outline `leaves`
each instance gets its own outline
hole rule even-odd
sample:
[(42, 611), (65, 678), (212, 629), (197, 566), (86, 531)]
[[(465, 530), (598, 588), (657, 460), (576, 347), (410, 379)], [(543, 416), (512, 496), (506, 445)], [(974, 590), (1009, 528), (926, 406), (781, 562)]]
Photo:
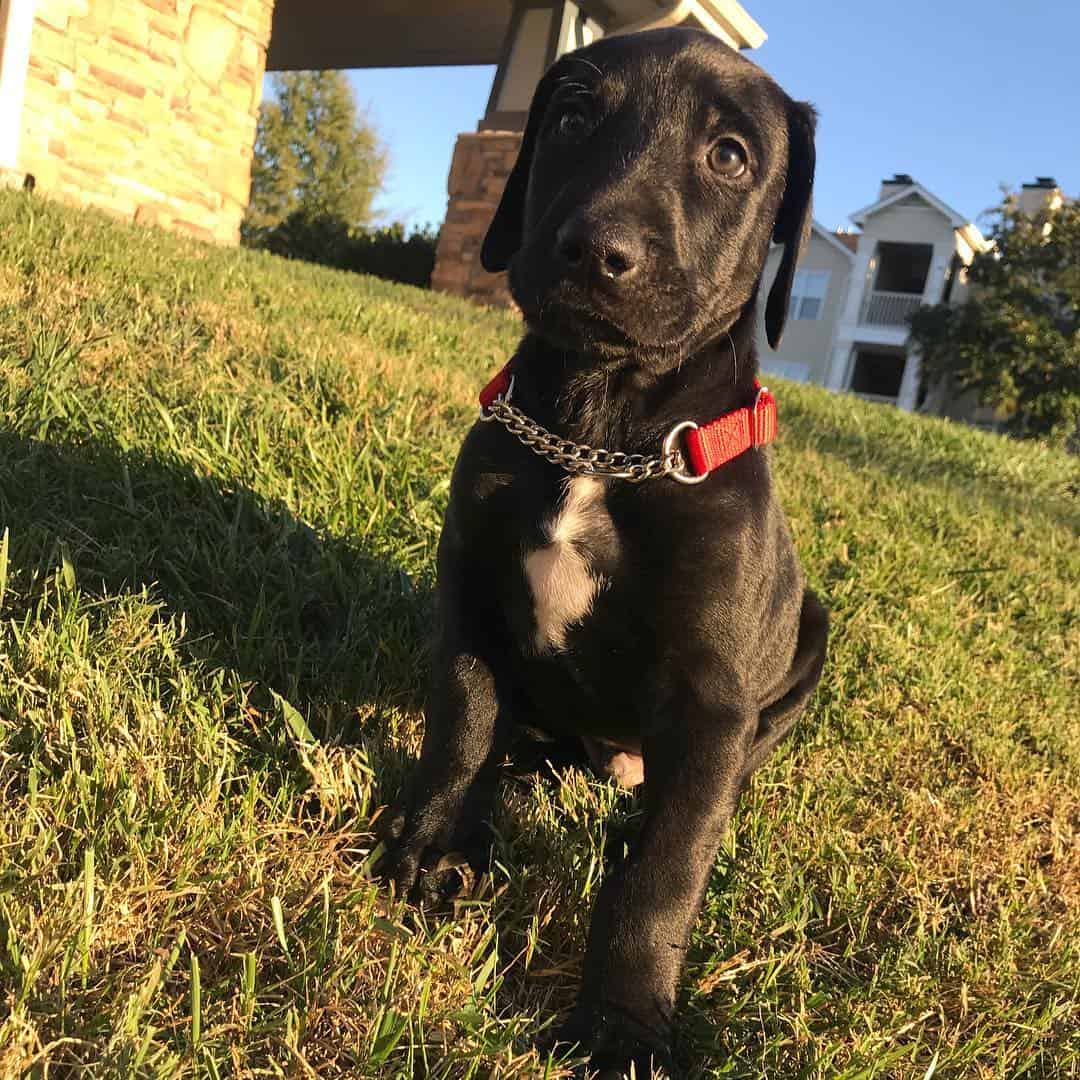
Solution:
[(242, 231), (246, 243), (256, 243), (261, 235), (295, 214), (309, 220), (335, 220), (345, 230), (365, 224), (371, 219), (373, 200), (381, 188), (387, 164), (387, 153), (372, 125), (359, 110), (345, 74), (339, 71), (285, 72), (272, 77), (272, 96), (262, 104), (259, 114), (252, 171), (252, 193)]
[(1029, 217), (1019, 212), (1014, 200), (1008, 198), (999, 210), (992, 234), (994, 250), (976, 255), (968, 271), (971, 299), (959, 306), (940, 305), (919, 310), (911, 319), (912, 337), (922, 352), (925, 371), (931, 378), (947, 379), (958, 391), (975, 390), (983, 404), (993, 406), (1011, 434), (1023, 437), (1040, 437), (1080, 449), (1080, 205), (1071, 201)]

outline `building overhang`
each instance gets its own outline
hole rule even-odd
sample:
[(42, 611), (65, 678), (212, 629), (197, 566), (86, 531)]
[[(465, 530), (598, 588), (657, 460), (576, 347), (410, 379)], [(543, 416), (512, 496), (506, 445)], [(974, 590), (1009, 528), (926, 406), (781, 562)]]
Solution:
[(883, 346), (893, 348), (903, 348), (907, 343), (910, 331), (908, 327), (870, 326), (859, 324), (840, 323), (836, 337), (837, 341), (848, 340), (855, 346)]
[[(971, 222), (956, 231), (966, 246), (970, 249), (971, 255), (989, 252), (994, 248), (994, 243), (984, 237), (979, 229)], [(964, 259), (965, 265), (970, 262), (970, 257)]]
[[(492, 65), (499, 64), (514, 8), (508, 0), (374, 0), (359, 4), (350, 0), (276, 0), (267, 61), (267, 70), (299, 70), (462, 65)], [(583, 0), (578, 7), (595, 16), (609, 34), (632, 28), (683, 24), (706, 29), (737, 49), (756, 48), (765, 40), (765, 32), (737, 0), (683, 0), (665, 3), (652, 0)]]
[(611, 13), (608, 33), (624, 33), (666, 26), (685, 25), (706, 30), (737, 49), (758, 48), (768, 37), (764, 30), (739, 3), (726, 0), (675, 0), (664, 3), (657, 0), (607, 0), (606, 6)]

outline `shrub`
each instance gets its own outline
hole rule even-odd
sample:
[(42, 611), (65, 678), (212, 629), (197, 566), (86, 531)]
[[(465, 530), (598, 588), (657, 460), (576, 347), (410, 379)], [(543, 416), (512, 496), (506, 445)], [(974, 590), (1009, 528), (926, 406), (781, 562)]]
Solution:
[(407, 235), (401, 222), (380, 228), (357, 230), (347, 246), (346, 263), (344, 268), (424, 288), (429, 287), (434, 264), (439, 231), (429, 224), (421, 228), (415, 228)]
[(350, 229), (342, 219), (332, 216), (310, 216), (298, 210), (276, 226), (251, 235), (247, 243), (281, 256), (371, 275), (424, 288), (429, 288), (439, 233), (431, 224), (407, 233), (402, 222), (383, 227)]

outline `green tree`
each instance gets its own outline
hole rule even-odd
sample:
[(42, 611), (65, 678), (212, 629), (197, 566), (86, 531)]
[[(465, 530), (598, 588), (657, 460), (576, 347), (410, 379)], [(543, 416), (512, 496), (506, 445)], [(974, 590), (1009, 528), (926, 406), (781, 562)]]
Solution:
[(922, 352), (924, 371), (930, 380), (944, 379), (954, 390), (976, 390), (982, 403), (993, 407), (1010, 433), (1023, 437), (1039, 437), (1080, 449), (1080, 203), (1073, 200), (1031, 216), (1023, 215), (1011, 196), (997, 210), (991, 232), (994, 250), (976, 255), (968, 271), (971, 298), (959, 306), (938, 305), (917, 311), (911, 318), (912, 337)]
[(369, 121), (359, 110), (351, 87), (343, 73), (335, 71), (277, 73), (272, 79), (270, 97), (262, 104), (258, 118), (252, 174), (252, 194), (242, 228), (244, 242), (258, 245), (271, 231), (286, 222), (336, 227), (347, 231), (370, 223), (372, 204), (381, 187), (387, 163), (386, 151)]

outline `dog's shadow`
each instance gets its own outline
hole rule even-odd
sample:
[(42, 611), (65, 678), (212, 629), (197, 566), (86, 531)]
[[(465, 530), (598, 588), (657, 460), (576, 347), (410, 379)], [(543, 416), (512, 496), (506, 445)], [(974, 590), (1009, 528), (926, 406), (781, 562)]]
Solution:
[[(297, 516), (281, 500), (267, 499), (245, 485), (203, 473), (188, 465), (122, 449), (108, 440), (47, 441), (0, 430), (0, 537), (7, 531), (6, 597), (0, 612), (13, 617), (32, 611), (66, 561), (72, 568), (78, 588), (94, 599), (142, 592), (161, 605), (161, 618), (182, 617), (185, 629), (177, 648), (193, 662), (228, 669), (263, 691), (278, 691), (305, 715), (328, 719), (334, 726), (312, 731), (321, 740), (348, 744), (361, 740), (377, 754), (380, 775), (375, 778), (379, 801), (394, 798), (410, 768), (410, 755), (385, 734), (390, 712), (420, 710), (426, 670), (426, 644), (433, 612), (433, 581), (412, 579), (390, 557), (321, 530)], [(579, 743), (536, 743), (525, 735), (514, 748), (514, 762), (507, 775), (501, 803), (508, 864), (522, 866), (530, 881), (503, 896), (493, 916), (509, 943), (520, 938), (546, 888), (526, 850), (547, 831), (530, 817), (526, 804), (534, 774), (556, 789), (568, 768), (589, 769)], [(499, 986), (498, 1011), (556, 1016), (573, 1002), (584, 928), (556, 923), (557, 933), (573, 940), (573, 948), (555, 949), (566, 969), (538, 979), (533, 971), (516, 970)], [(588, 872), (589, 847), (573, 836), (547, 837), (547, 858), (566, 862), (566, 888)], [(635, 800), (626, 800), (605, 828), (612, 851), (633, 834)]]
[(143, 591), (161, 605), (162, 618), (183, 617), (180, 647), (187, 657), (235, 672), (241, 680), (282, 695), (304, 714), (317, 713), (325, 726), (313, 732), (320, 739), (350, 743), (361, 736), (362, 714), (370, 717), (364, 737), (377, 731), (380, 712), (419, 709), (425, 668), (424, 651), (432, 607), (431, 581), (411, 578), (391, 558), (304, 522), (281, 501), (261, 496), (245, 485), (199, 471), (191, 465), (125, 450), (108, 440), (47, 441), (0, 430), (0, 535), (8, 531), (8, 601), (28, 610), (64, 560), (73, 568), (79, 590), (98, 598)]

